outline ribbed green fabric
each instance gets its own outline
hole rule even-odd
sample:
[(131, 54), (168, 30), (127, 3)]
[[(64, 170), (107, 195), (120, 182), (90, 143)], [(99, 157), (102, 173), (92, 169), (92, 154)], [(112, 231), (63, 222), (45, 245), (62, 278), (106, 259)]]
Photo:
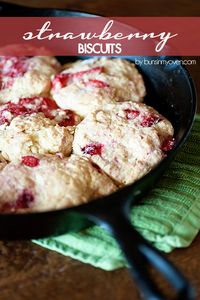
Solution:
[[(200, 115), (196, 117), (192, 132), (187, 143), (185, 144), (159, 182), (140, 204), (134, 207), (131, 214), (132, 222), (144, 237), (150, 241), (159, 249), (166, 252), (170, 252), (175, 248), (186, 247), (190, 245), (200, 229)], [(35, 243), (63, 254), (106, 270), (112, 270), (124, 266), (125, 262), (117, 245), (113, 238), (98, 226), (94, 226), (80, 232), (67, 234), (53, 238), (34, 240)]]

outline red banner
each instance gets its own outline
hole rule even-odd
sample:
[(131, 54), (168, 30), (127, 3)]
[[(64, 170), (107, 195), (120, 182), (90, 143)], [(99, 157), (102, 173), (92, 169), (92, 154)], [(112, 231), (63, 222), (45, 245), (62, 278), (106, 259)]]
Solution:
[(7, 17), (0, 17), (0, 55), (31, 55), (94, 56), (102, 55), (109, 56), (141, 56), (145, 55), (164, 56), (168, 55), (179, 56), (196, 56), (200, 55), (200, 17), (111, 17), (109, 18), (103, 17)]

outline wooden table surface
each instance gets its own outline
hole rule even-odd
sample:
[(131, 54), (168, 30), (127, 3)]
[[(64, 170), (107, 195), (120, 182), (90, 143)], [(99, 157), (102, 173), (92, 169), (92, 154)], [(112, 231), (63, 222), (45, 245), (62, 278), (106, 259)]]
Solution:
[[(0, 244), (0, 300), (43, 300), (47, 299), (64, 300), (87, 300), (91, 299), (100, 300), (139, 300), (140, 296), (126, 269), (121, 269), (116, 271), (110, 272), (103, 271), (35, 245), (29, 241), (9, 242), (2, 241)], [(187, 0), (131, 0), (115, 1), (117, 0), (102, 1), (88, 0), (90, 1), (76, 0), (48, 0), (44, 1), (36, 0), (29, 1), (25, 0), (11, 1), (15, 3), (38, 7), (52, 7), (73, 9), (106, 15), (131, 16), (153, 15), (180, 16), (195, 16), (199, 15), (200, 9), (200, 2), (196, 0), (191, 1)], [(198, 295), (196, 299), (200, 300), (200, 234), (195, 240), (190, 247), (173, 251), (168, 257), (191, 281), (196, 287)], [(200, 100), (200, 59), (196, 58), (197, 62), (196, 65), (190, 66), (189, 69), (197, 87), (197, 93)]]

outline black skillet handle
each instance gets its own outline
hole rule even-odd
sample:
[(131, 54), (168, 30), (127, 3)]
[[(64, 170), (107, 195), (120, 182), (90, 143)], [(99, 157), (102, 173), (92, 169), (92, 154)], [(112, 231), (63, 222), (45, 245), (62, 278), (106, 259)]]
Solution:
[[(163, 255), (148, 242), (135, 230), (130, 221), (129, 214), (132, 196), (129, 190), (125, 193), (122, 189), (121, 194), (119, 191), (114, 195), (112, 199), (105, 199), (107, 203), (97, 200), (84, 207), (79, 207), (80, 212), (86, 215), (91, 220), (105, 229), (112, 234), (117, 241), (122, 250), (124, 256), (127, 260), (130, 272), (144, 299), (149, 300), (167, 300), (171, 299), (176, 300), (193, 300), (196, 298), (194, 289), (182, 274)], [(150, 267), (152, 270), (152, 266), (156, 270), (159, 275), (165, 279), (168, 285), (172, 286), (174, 296), (170, 298), (158, 288), (155, 279), (150, 273)], [(126, 202), (120, 200), (123, 198), (127, 199)]]
[(174, 289), (176, 296), (172, 299), (177, 300), (191, 300), (195, 299), (195, 294), (193, 289), (185, 278), (164, 256), (149, 243), (135, 230), (126, 214), (122, 211), (117, 215), (113, 216), (113, 218), (106, 218), (104, 221), (104, 226), (115, 238), (118, 242), (129, 265), (130, 271), (144, 298), (150, 300), (161, 300), (168, 299), (157, 287), (155, 282), (149, 273), (149, 266), (153, 266), (168, 282)]

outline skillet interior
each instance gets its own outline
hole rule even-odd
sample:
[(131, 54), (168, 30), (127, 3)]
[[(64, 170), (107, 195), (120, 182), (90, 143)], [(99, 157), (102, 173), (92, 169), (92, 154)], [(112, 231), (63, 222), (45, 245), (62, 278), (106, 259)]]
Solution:
[[(156, 168), (137, 182), (120, 190), (112, 195), (102, 198), (88, 204), (74, 208), (48, 212), (18, 215), (4, 214), (0, 214), (0, 239), (35, 238), (59, 234), (73, 230), (78, 230), (90, 224), (85, 215), (90, 215), (98, 211), (105, 210), (112, 212), (115, 206), (120, 206), (125, 207), (128, 202), (124, 200), (132, 199), (137, 200), (159, 179), (162, 173), (168, 165), (178, 149), (185, 140), (190, 130), (194, 118), (196, 103), (195, 90), (189, 74), (181, 65), (177, 64), (162, 65), (160, 64), (150, 64), (154, 59), (165, 60), (177, 59), (176, 58), (166, 57), (125, 57), (133, 62), (136, 58), (142, 62), (146, 59), (150, 63), (139, 66), (138, 67), (144, 78), (147, 89), (147, 95), (145, 102), (152, 106), (171, 121), (175, 129), (176, 147)], [(0, 16), (20, 16), (24, 15), (39, 16), (83, 16), (83, 13), (60, 10), (48, 9), (33, 9), (20, 7), (3, 3)], [(63, 62), (72, 60), (79, 58), (65, 57), (58, 58)]]

